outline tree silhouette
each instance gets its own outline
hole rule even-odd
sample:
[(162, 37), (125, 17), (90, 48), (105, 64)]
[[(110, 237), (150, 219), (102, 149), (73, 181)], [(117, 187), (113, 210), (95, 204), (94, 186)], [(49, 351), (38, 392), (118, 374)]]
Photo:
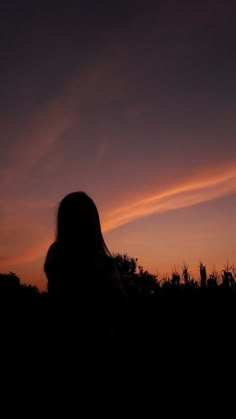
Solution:
[(180, 276), (176, 269), (174, 269), (174, 271), (172, 273), (172, 277), (171, 282), (173, 287), (179, 287), (180, 283)]
[(234, 269), (234, 265), (230, 266), (227, 260), (227, 263), (222, 271), (223, 272), (222, 277), (222, 287), (225, 288), (235, 287)]
[(186, 285), (188, 285), (190, 282), (190, 275), (188, 271), (188, 265), (186, 265), (185, 261), (183, 264), (183, 276), (185, 284)]
[(148, 296), (153, 295), (160, 286), (156, 276), (150, 273), (138, 264), (138, 259), (131, 257), (126, 254), (113, 254), (116, 262), (122, 279), (125, 287), (126, 291), (130, 297), (144, 296)]
[(18, 288), (20, 285), (20, 280), (18, 276), (14, 273), (12, 272), (8, 272), (10, 273), (0, 273), (0, 287), (3, 288), (7, 288), (11, 289)]
[(207, 282), (206, 266), (203, 265), (202, 260), (200, 263), (200, 284), (202, 288), (206, 288)]

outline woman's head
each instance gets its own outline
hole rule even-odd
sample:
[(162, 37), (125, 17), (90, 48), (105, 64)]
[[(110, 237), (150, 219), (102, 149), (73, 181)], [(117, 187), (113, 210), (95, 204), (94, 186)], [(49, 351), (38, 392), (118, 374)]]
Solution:
[(83, 252), (88, 252), (94, 254), (95, 256), (101, 254), (110, 254), (107, 248), (102, 235), (100, 221), (98, 211), (94, 202), (86, 193), (78, 191), (79, 192), (73, 192), (65, 196), (61, 201), (59, 205), (57, 217), (57, 233), (56, 240), (63, 246), (69, 250), (76, 249)]

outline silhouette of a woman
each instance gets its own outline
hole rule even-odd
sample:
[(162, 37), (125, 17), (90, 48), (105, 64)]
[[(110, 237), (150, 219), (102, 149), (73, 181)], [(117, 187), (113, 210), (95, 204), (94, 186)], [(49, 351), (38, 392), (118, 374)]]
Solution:
[(119, 316), (126, 304), (127, 298), (115, 261), (108, 249), (103, 238), (98, 211), (94, 202), (86, 193), (78, 191), (66, 195), (60, 202), (57, 215), (57, 222), (56, 241), (49, 247), (44, 266), (44, 270), (48, 280), (48, 294), (51, 301), (56, 302), (56, 307), (62, 307), (70, 310), (72, 308), (79, 309), (79, 314), (86, 318), (100, 319), (102, 321), (109, 319), (112, 321)]

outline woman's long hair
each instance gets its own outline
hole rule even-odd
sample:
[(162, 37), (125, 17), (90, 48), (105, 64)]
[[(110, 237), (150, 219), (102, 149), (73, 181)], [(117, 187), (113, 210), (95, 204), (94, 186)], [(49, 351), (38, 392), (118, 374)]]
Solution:
[(65, 253), (77, 255), (94, 262), (99, 261), (100, 258), (105, 256), (110, 257), (112, 256), (106, 245), (102, 234), (99, 214), (95, 204), (91, 198), (84, 192), (79, 191), (77, 192), (73, 192), (65, 196), (60, 202), (57, 215), (57, 223), (56, 240)]

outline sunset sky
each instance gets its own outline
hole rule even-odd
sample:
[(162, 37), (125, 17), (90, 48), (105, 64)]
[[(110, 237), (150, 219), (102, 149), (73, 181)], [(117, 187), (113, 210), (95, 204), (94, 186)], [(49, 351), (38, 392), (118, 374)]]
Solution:
[(125, 0), (93, 0), (56, 2), (24, 1), (2, 0), (0, 7), (0, 200), (0, 272), (14, 271), (24, 283), (36, 285), (42, 290), (46, 289), (46, 280), (43, 270), (43, 263), (49, 245), (54, 239), (57, 204), (64, 195), (75, 190), (82, 190), (92, 197), (99, 210), (105, 241), (112, 252), (126, 253), (138, 259), (139, 264), (152, 273), (170, 274), (175, 267), (181, 273), (183, 262), (187, 264), (192, 275), (197, 277), (200, 259), (206, 266), (209, 274), (215, 264), (219, 271), (228, 260), (230, 264), (236, 263), (236, 2), (225, 0), (184, 1), (180, 0)]

